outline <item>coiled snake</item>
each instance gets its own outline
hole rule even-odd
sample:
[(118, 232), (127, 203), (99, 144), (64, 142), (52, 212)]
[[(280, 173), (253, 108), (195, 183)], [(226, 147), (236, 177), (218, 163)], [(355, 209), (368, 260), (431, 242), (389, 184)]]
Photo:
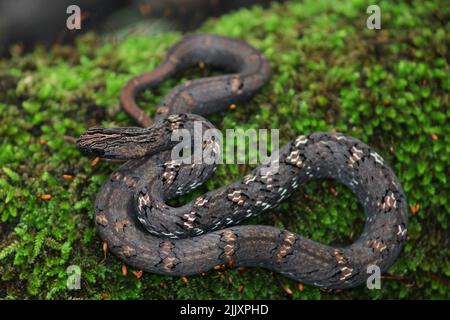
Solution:
[[(237, 266), (262, 266), (304, 283), (326, 288), (345, 288), (357, 286), (368, 278), (367, 267), (374, 264), (384, 272), (398, 256), (406, 237), (407, 209), (405, 197), (398, 179), (377, 153), (357, 139), (338, 133), (317, 133), (301, 135), (280, 149), (277, 172), (269, 171), (270, 163), (261, 165), (239, 181), (207, 193), (180, 207), (170, 207), (165, 201), (186, 193), (208, 180), (216, 165), (202, 163), (184, 164), (171, 159), (171, 150), (174, 146), (170, 136), (175, 129), (181, 128), (194, 131), (194, 121), (201, 121), (202, 131), (215, 127), (201, 116), (225, 110), (230, 104), (251, 99), (270, 79), (270, 67), (260, 52), (243, 42), (220, 36), (200, 34), (187, 36), (171, 48), (163, 62), (154, 70), (131, 79), (121, 91), (120, 98), (123, 109), (143, 127), (109, 128), (90, 128), (76, 143), (82, 152), (106, 158), (128, 160), (110, 176), (99, 192), (95, 201), (96, 225), (99, 233), (115, 254), (129, 265), (154, 273), (173, 275), (191, 275), (207, 271), (218, 265)], [(336, 179), (351, 189), (365, 209), (366, 221), (362, 234), (352, 245), (340, 248), (324, 245), (287, 231), (268, 226), (232, 226), (244, 219), (274, 207), (293, 193), (297, 188), (310, 180), (320, 178)], [(175, 87), (164, 99), (158, 108), (154, 124), (135, 103), (135, 96), (141, 89), (154, 87), (174, 74), (199, 63), (226, 69), (230, 74), (199, 79)], [(215, 142), (206, 138), (203, 142), (204, 149)]]

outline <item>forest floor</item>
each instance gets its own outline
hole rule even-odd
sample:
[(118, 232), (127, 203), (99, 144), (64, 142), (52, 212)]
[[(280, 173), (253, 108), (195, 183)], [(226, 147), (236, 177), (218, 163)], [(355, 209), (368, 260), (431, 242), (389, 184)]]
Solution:
[[(153, 69), (163, 58), (169, 47), (183, 36), (173, 32), (147, 36), (136, 34), (119, 41), (105, 40), (94, 34), (83, 35), (74, 47), (56, 47), (49, 51), (38, 49), (28, 55), (16, 55), (0, 62), (0, 298), (63, 299), (77, 298), (154, 299), (311, 299), (450, 298), (449, 200), (450, 136), (449, 8), (445, 1), (396, 3), (382, 6), (382, 30), (366, 29), (366, 2), (357, 0), (338, 2), (323, 0), (308, 0), (275, 4), (266, 9), (256, 6), (207, 21), (199, 30), (221, 34), (244, 40), (261, 50), (271, 63), (273, 74), (271, 81), (253, 100), (209, 118), (219, 129), (236, 128), (279, 128), (281, 145), (302, 133), (336, 130), (360, 139), (375, 149), (392, 168), (403, 185), (410, 210), (407, 242), (399, 258), (383, 277), (381, 290), (355, 289), (329, 292), (295, 282), (278, 274), (259, 268), (217, 271), (187, 278), (171, 277), (145, 273), (140, 278), (129, 267), (125, 276), (121, 261), (108, 253), (104, 259), (101, 240), (95, 232), (93, 202), (97, 191), (116, 165), (101, 161), (95, 165), (78, 151), (73, 142), (75, 138), (93, 125), (114, 126), (134, 125), (132, 120), (117, 107), (119, 90), (130, 77)], [(278, 207), (244, 223), (272, 225), (290, 230), (326, 244), (348, 244), (356, 239), (363, 227), (364, 215), (353, 194), (343, 186), (332, 181), (316, 181), (302, 188)], [(156, 104), (176, 83), (213, 74), (211, 70), (198, 68), (173, 78), (151, 92), (147, 91), (139, 97), (139, 104), (152, 116)], [(246, 165), (220, 165), (213, 177), (192, 194), (196, 195), (234, 181), (250, 170)], [(73, 264), (81, 269), (81, 290), (67, 290), (67, 270)]]

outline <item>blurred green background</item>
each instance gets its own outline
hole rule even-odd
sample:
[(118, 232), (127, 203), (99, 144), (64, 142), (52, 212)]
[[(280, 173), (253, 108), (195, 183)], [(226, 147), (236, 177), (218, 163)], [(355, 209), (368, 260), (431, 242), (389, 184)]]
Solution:
[[(381, 290), (369, 290), (364, 287), (342, 291), (328, 291), (301, 285), (280, 275), (262, 269), (228, 270), (185, 278), (163, 276), (145, 273), (139, 280), (130, 267), (125, 275), (121, 262), (109, 253), (104, 260), (101, 240), (94, 230), (93, 201), (101, 185), (116, 166), (102, 161), (94, 165), (75, 148), (74, 139), (93, 125), (116, 126), (134, 125), (130, 118), (118, 108), (118, 92), (131, 76), (153, 69), (163, 58), (169, 47), (182, 37), (181, 33), (172, 31), (147, 33), (140, 30), (104, 36), (88, 33), (77, 39), (75, 47), (55, 46), (50, 50), (39, 48), (25, 55), (12, 51), (12, 58), (0, 61), (0, 298), (63, 299), (79, 298), (92, 299), (213, 299), (357, 299), (450, 298), (449, 195), (450, 148), (449, 73), (449, 7), (447, 1), (429, 1), (381, 2), (381, 30), (366, 29), (368, 2), (357, 0), (346, 1), (306, 0), (274, 4), (267, 8), (255, 6), (206, 21), (199, 30), (243, 39), (261, 50), (271, 63), (273, 71), (271, 82), (251, 101), (210, 119), (221, 130), (228, 128), (280, 128), (281, 144), (302, 133), (336, 130), (358, 138), (373, 147), (392, 167), (403, 185), (410, 209), (407, 243), (400, 257), (383, 277)], [(272, 225), (294, 231), (326, 244), (349, 244), (357, 238), (364, 222), (362, 208), (346, 188), (332, 181), (316, 181), (305, 186), (277, 208), (246, 222)], [(215, 74), (212, 70), (193, 69), (166, 82), (159, 89), (142, 93), (138, 102), (150, 114), (154, 114), (154, 106), (176, 83)], [(221, 165), (211, 179), (196, 191), (196, 195), (229, 183), (250, 171), (248, 166)], [(66, 267), (77, 264), (82, 269), (80, 290), (68, 290)]]

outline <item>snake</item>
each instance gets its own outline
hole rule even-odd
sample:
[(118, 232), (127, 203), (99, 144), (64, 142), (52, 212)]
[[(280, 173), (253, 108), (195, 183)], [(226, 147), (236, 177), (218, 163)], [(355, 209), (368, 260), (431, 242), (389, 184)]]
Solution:
[[(207, 272), (212, 269), (239, 267), (259, 267), (268, 269), (305, 284), (322, 288), (341, 289), (356, 287), (368, 281), (370, 267), (374, 266), (384, 273), (395, 261), (401, 251), (407, 236), (407, 206), (405, 196), (398, 178), (380, 155), (358, 139), (336, 132), (318, 132), (300, 135), (279, 149), (276, 156), (261, 164), (238, 181), (205, 193), (184, 205), (172, 206), (168, 204), (169, 200), (187, 194), (210, 178), (217, 165), (206, 161), (179, 161), (172, 156), (179, 142), (173, 139), (173, 133), (180, 129), (190, 133), (205, 133), (216, 127), (204, 117), (228, 109), (230, 105), (247, 101), (260, 92), (271, 78), (271, 67), (260, 51), (243, 41), (219, 35), (202, 33), (187, 35), (171, 47), (160, 64), (154, 70), (132, 77), (120, 91), (120, 106), (140, 125), (133, 127), (92, 127), (77, 139), (77, 146), (84, 155), (124, 161), (104, 182), (95, 199), (95, 223), (97, 231), (114, 255), (131, 267), (153, 273), (177, 276), (188, 276)], [(352, 244), (343, 246), (325, 245), (290, 231), (264, 225), (236, 225), (243, 220), (274, 208), (301, 186), (314, 179), (334, 179), (350, 189), (364, 209), (365, 223), (361, 234)], [(155, 119), (150, 119), (135, 101), (142, 90), (154, 88), (177, 73), (200, 65), (219, 69), (224, 73), (188, 81), (174, 87), (157, 105)], [(210, 135), (200, 135), (200, 146), (207, 154), (216, 155), (219, 142)], [(188, 160), (194, 158), (186, 151)]]

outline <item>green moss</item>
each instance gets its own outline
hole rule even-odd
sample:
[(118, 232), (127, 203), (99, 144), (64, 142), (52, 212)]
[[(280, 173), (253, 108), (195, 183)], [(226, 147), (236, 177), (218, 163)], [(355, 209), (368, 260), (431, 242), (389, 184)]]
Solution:
[[(206, 23), (202, 29), (242, 39), (261, 49), (271, 62), (273, 73), (272, 81), (253, 101), (239, 105), (237, 109), (210, 118), (220, 128), (280, 128), (282, 144), (301, 133), (337, 130), (356, 137), (372, 146), (388, 161), (403, 184), (409, 204), (418, 212), (410, 216), (409, 239), (402, 254), (382, 283), (382, 290), (370, 291), (364, 288), (328, 293), (309, 286), (299, 292), (295, 282), (262, 269), (230, 270), (191, 277), (186, 285), (180, 278), (146, 274), (138, 281), (128, 269), (128, 276), (122, 276), (121, 262), (109, 254), (103, 261), (102, 243), (93, 228), (93, 200), (102, 183), (115, 166), (102, 162), (96, 166), (78, 152), (72, 140), (93, 125), (131, 125), (132, 121), (116, 107), (119, 90), (131, 76), (153, 69), (162, 59), (170, 46), (182, 37), (177, 33), (167, 33), (150, 37), (132, 36), (119, 43), (104, 43), (91, 33), (80, 39), (75, 49), (55, 48), (50, 53), (39, 49), (31, 54), (0, 61), (0, 138), (0, 298), (99, 298), (102, 293), (114, 298), (156, 298), (167, 299), (190, 298), (289, 298), (282, 287), (291, 287), (294, 299), (343, 298), (449, 298), (448, 281), (450, 274), (448, 238), (449, 198), (448, 178), (450, 165), (449, 91), (450, 87), (448, 52), (449, 9), (444, 1), (403, 3), (382, 5), (382, 31), (365, 29), (366, 2), (357, 0), (339, 3), (322, 0), (274, 4), (269, 10), (258, 7), (242, 10)], [(289, 229), (325, 243), (349, 243), (357, 237), (363, 223), (362, 210), (348, 189), (329, 181), (310, 183), (278, 208), (245, 223), (263, 223)], [(160, 98), (178, 82), (209, 75), (210, 71), (193, 70), (166, 82), (159, 88), (140, 97), (140, 104), (151, 114)], [(221, 165), (213, 178), (196, 192), (214, 189), (242, 176), (249, 167)], [(68, 291), (66, 267), (77, 264), (82, 270), (81, 290)], [(42, 200), (38, 194), (51, 194), (51, 200)], [(74, 175), (72, 180), (63, 179), (64, 174)]]

